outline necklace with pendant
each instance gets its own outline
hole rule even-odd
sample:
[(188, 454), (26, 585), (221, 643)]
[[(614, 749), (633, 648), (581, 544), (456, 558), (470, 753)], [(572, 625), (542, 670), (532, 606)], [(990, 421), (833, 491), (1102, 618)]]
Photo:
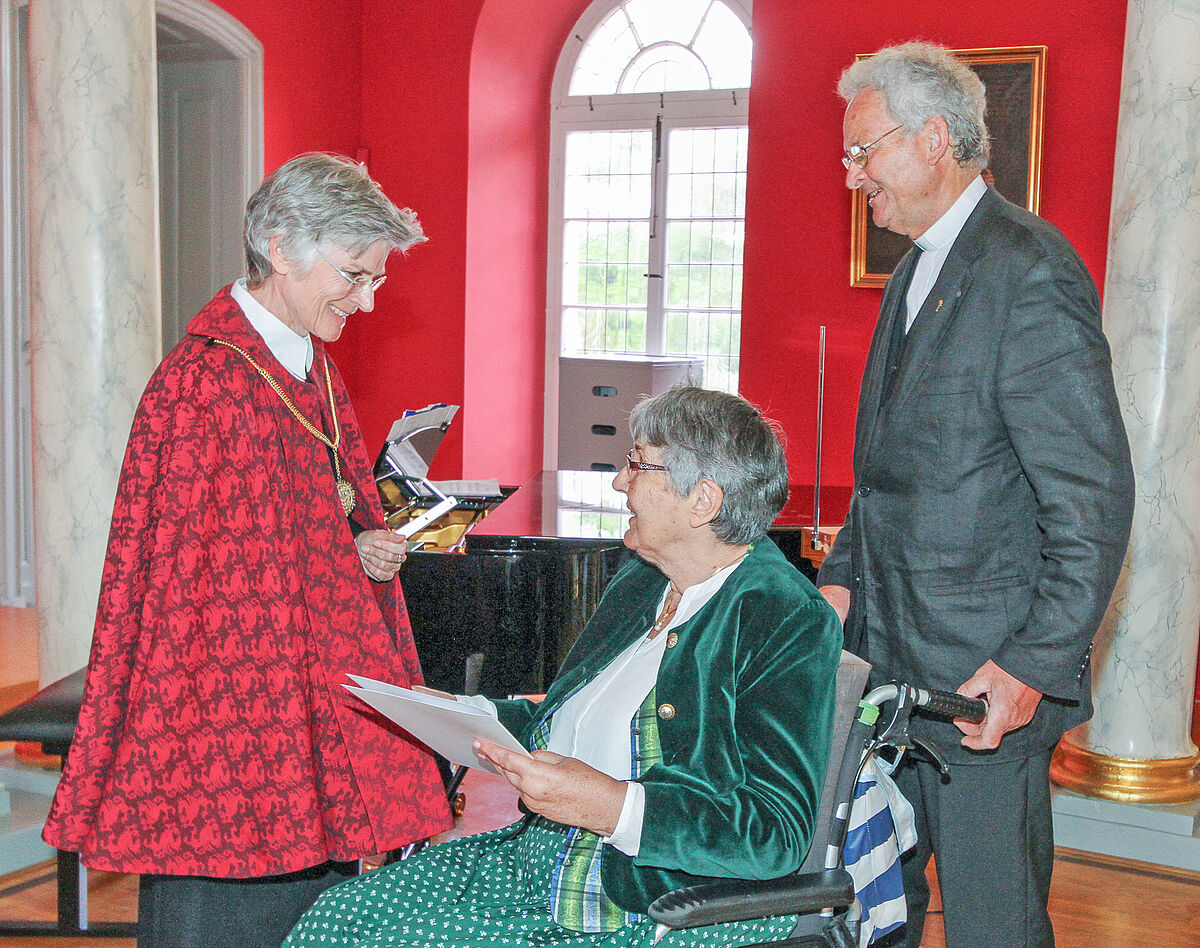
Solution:
[(272, 374), (262, 366), (245, 350), (234, 344), (220, 339), (212, 338), (213, 342), (231, 349), (243, 357), (269, 385), (304, 428), (328, 448), (332, 454), (337, 492), (341, 506), (346, 516), (350, 515), (356, 507), (356, 500), (353, 487), (341, 474), (338, 452), (340, 446), (341, 434), (335, 405), (327, 359), (323, 355), (323, 366), (334, 432), (334, 437), (332, 441), (297, 409)]
[(664, 603), (662, 611), (647, 634), (647, 639), (654, 639), (673, 618), (681, 600), (681, 594), (676, 592), (672, 585)]
[[(670, 587), (661, 612), (646, 636), (647, 640), (654, 639), (666, 626), (674, 616), (681, 601), (682, 593), (677, 591), (673, 583)], [(721, 570), (727, 568), (740, 561), (749, 551), (749, 546), (746, 550), (739, 550), (736, 556), (723, 566), (719, 566), (713, 569), (714, 575)]]

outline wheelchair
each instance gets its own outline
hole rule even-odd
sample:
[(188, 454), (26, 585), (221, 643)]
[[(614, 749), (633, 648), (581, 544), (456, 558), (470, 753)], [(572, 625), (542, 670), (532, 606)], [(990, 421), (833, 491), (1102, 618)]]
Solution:
[(947, 767), (936, 749), (909, 734), (908, 722), (917, 708), (934, 715), (978, 722), (987, 714), (984, 700), (895, 682), (875, 688), (854, 705), (854, 695), (862, 695), (870, 666), (844, 652), (838, 674), (833, 746), (818, 809), (819, 823), (808, 857), (795, 874), (772, 880), (730, 880), (678, 889), (660, 896), (649, 908), (649, 915), (657, 923), (656, 940), (673, 930), (770, 917), (800, 915), (799, 921), (787, 939), (764, 944), (816, 948), (858, 948), (863, 914), (845, 859), (845, 847), (856, 788), (866, 762), (889, 747), (900, 755), (913, 745), (932, 757), (945, 775)]

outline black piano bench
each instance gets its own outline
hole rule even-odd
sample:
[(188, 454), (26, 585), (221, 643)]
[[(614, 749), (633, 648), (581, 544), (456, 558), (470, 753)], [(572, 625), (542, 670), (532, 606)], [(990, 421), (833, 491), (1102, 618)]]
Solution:
[[(41, 690), (25, 701), (0, 715), (0, 741), (41, 743), (44, 753), (66, 756), (69, 751), (81, 705), (86, 670), (82, 669)], [(87, 872), (76, 853), (57, 851), (57, 919), (55, 923), (0, 920), (0, 936), (114, 937), (131, 938), (136, 937), (136, 922), (89, 922), (87, 916)]]

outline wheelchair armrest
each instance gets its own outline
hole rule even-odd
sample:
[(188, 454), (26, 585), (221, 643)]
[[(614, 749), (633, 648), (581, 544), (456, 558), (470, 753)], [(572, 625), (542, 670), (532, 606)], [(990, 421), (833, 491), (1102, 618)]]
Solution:
[(772, 880), (731, 880), (682, 888), (664, 894), (649, 906), (648, 914), (656, 922), (675, 930), (719, 923), (816, 912), (826, 908), (842, 908), (853, 904), (855, 893), (852, 878), (845, 869), (830, 869), (824, 871), (784, 877)]

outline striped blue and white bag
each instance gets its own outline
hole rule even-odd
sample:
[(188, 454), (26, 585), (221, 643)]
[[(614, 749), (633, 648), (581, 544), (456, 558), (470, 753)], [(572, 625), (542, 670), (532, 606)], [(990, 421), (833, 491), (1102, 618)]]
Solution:
[(856, 789), (845, 844), (845, 864), (853, 879), (862, 911), (859, 947), (863, 948), (903, 924), (907, 916), (899, 856), (916, 842), (913, 808), (896, 786), (888, 771), (872, 757), (865, 767)]

